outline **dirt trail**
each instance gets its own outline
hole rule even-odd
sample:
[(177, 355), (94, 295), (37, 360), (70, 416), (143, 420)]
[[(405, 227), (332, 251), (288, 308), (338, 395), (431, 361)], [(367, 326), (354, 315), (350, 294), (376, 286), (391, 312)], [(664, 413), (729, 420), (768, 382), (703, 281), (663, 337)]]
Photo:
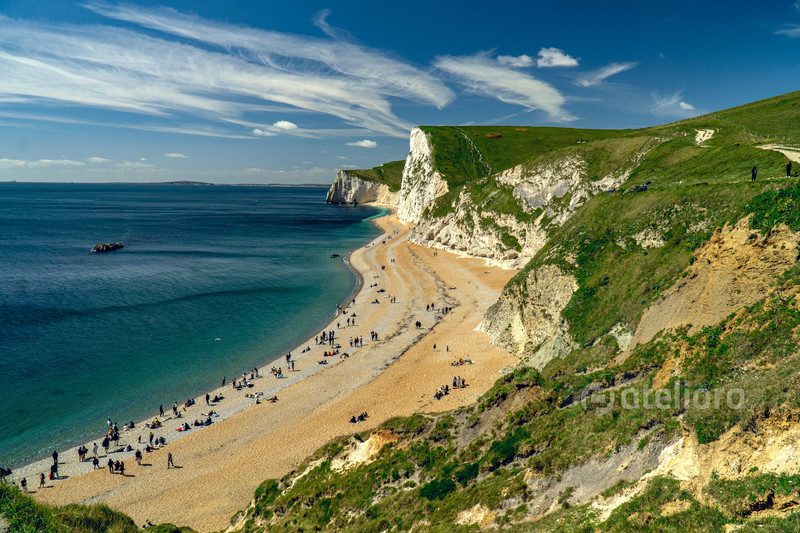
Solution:
[(790, 147), (777, 144), (767, 144), (763, 145), (757, 147), (761, 149), (777, 151), (785, 156), (790, 160), (794, 162), (800, 163), (800, 148)]

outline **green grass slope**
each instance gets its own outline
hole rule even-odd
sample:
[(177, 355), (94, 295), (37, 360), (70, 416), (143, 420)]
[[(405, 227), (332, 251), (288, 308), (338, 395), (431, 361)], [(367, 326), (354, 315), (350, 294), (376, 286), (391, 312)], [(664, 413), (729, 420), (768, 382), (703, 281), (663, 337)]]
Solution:
[(368, 181), (385, 184), (389, 186), (390, 191), (395, 192), (399, 191), (401, 187), (403, 168), (406, 160), (401, 160), (387, 163), (370, 169), (364, 169), (348, 170), (348, 172)]
[[(475, 405), (448, 413), (390, 420), (377, 429), (333, 441), (283, 479), (267, 480), (255, 491), (253, 505), (233, 517), (241, 532), (292, 531), (594, 531), (797, 531), (800, 525), (800, 474), (777, 474), (752, 468), (732, 480), (712, 472), (706, 485), (690, 491), (673, 478), (657, 476), (643, 482), (635, 468), (610, 468), (595, 484), (591, 495), (565, 481), (585, 464), (604, 464), (615, 458), (657, 457), (664, 446), (685, 435), (697, 440), (700, 454), (734, 427), (755, 436), (771, 424), (782, 428), (800, 418), (800, 264), (786, 270), (759, 301), (693, 334), (687, 328), (654, 337), (620, 362), (618, 340), (608, 332), (616, 323), (636, 324), (644, 309), (678, 279), (695, 258), (694, 252), (716, 228), (750, 214), (751, 229), (765, 234), (780, 223), (800, 232), (800, 182), (784, 178), (783, 155), (757, 148), (767, 140), (800, 145), (797, 117), (799, 92), (668, 125), (642, 130), (613, 131), (501, 127), (427, 127), (436, 148), (436, 163), (454, 190), (465, 190), (497, 211), (523, 209), (511, 191), (491, 180), (490, 174), (522, 164), (579, 153), (586, 161), (590, 180), (630, 163), (628, 180), (620, 190), (594, 195), (564, 225), (551, 229), (549, 241), (507, 287), (525, 304), (526, 276), (541, 265), (554, 264), (575, 276), (579, 287), (563, 314), (580, 348), (538, 370), (521, 367), (501, 378)], [(54, 508), (39, 505), (5, 485), (0, 488), (0, 514), (19, 531), (137, 531), (131, 521), (101, 506)], [(667, 364), (672, 370), (663, 390), (680, 390), (684, 397), (725, 397), (733, 390), (742, 392), (740, 405), (709, 408), (696, 402), (659, 402), (659, 391), (651, 390)], [(348, 469), (336, 470), (333, 461), (378, 432), (387, 442), (372, 461)], [(664, 246), (645, 249), (634, 238), (647, 230), (661, 235)], [(630, 497), (604, 517), (598, 509), (626, 490)], [(623, 408), (621, 401), (610, 402), (624, 387), (640, 400)], [(697, 129), (715, 129), (715, 135), (701, 147), (693, 141)], [(627, 193), (623, 190), (651, 181), (647, 191)], [(759, 181), (750, 182), (750, 167), (759, 165)], [(630, 157), (652, 143), (654, 147), (639, 159)], [(428, 214), (432, 217), (449, 206), (445, 200)], [(594, 390), (595, 400), (582, 402), (582, 392)], [(541, 500), (549, 487), (557, 493)]]

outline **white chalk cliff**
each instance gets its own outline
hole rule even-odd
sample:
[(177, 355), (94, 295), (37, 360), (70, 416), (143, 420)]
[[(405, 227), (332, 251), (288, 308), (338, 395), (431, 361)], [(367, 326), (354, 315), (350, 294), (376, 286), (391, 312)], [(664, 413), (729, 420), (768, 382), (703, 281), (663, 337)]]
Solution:
[(391, 192), (388, 185), (364, 179), (353, 173), (343, 170), (338, 173), (327, 194), (326, 202), (336, 204), (357, 204), (370, 203), (395, 205), (397, 193)]

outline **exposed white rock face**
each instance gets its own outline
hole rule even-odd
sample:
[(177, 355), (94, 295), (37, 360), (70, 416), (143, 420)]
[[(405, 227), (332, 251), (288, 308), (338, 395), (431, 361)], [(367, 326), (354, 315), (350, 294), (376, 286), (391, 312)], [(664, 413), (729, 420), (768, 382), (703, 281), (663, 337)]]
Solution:
[[(516, 216), (506, 213), (498, 213), (480, 209), (466, 191), (460, 194), (453, 211), (443, 217), (418, 220), (410, 240), (418, 244), (457, 251), (470, 255), (484, 258), (495, 264), (508, 268), (521, 268), (547, 243), (547, 228), (560, 226), (569, 219), (576, 210), (597, 193), (619, 186), (628, 176), (628, 171), (622, 171), (597, 181), (590, 181), (586, 175), (586, 162), (575, 154), (533, 166), (519, 165), (492, 177), (500, 186), (510, 187), (526, 215), (538, 215), (531, 221), (523, 222)], [(404, 191), (400, 194), (405, 194), (405, 176), (404, 172)]]
[(352, 173), (342, 170), (337, 175), (335, 180), (327, 194), (326, 203), (345, 203), (350, 204), (357, 203), (361, 204), (366, 203), (388, 204), (392, 206), (398, 193), (392, 193), (387, 185), (375, 182), (367, 181)]
[(535, 271), (529, 273), (523, 287), (511, 284), (505, 288), (498, 302), (490, 307), (478, 328), (491, 336), (496, 343), (512, 353), (519, 355), (525, 364), (541, 370), (553, 358), (564, 357), (577, 347), (568, 331), (568, 325), (561, 315), (573, 294), (578, 288), (577, 280), (554, 265), (544, 265)]
[(448, 191), (447, 183), (438, 172), (434, 169), (433, 148), (428, 134), (418, 128), (413, 128), (410, 135), (410, 151), (403, 170), (401, 190), (397, 204), (399, 218), (405, 222), (418, 223), (421, 219), (423, 212), (434, 200)]

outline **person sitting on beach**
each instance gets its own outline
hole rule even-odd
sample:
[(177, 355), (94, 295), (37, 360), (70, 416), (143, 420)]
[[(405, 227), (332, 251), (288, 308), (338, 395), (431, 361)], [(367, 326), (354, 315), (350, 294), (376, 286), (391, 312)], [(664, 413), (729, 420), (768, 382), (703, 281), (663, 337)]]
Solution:
[(358, 421), (355, 416), (356, 415), (353, 415), (350, 420), (349, 422), (352, 423), (357, 423)]
[(322, 361), (318, 361), (318, 364), (322, 365), (326, 365), (329, 363), (325, 360), (320, 360)]
[(142, 529), (146, 529), (155, 526), (149, 521), (151, 520), (147, 520), (145, 524), (142, 527)]
[(273, 403), (274, 403), (278, 401), (278, 397), (275, 395), (274, 395), (267, 400)]

